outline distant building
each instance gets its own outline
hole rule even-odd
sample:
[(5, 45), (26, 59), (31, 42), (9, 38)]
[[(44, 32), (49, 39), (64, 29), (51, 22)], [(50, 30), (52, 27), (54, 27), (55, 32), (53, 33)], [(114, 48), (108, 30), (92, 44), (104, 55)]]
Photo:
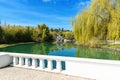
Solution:
[(62, 36), (58, 35), (56, 39), (57, 42), (64, 42), (64, 38)]

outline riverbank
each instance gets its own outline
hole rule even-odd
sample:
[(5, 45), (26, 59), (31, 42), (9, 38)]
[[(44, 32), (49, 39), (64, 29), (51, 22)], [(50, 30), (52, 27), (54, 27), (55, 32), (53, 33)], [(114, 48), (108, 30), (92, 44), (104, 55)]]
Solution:
[(101, 48), (110, 49), (111, 50), (120, 51), (120, 44), (109, 44), (101, 46)]
[(107, 49), (111, 50), (120, 51), (120, 44), (101, 44), (97, 46), (95, 45), (96, 46), (85, 45), (81, 44), (77, 44), (75, 45), (81, 46), (94, 48), (98, 48)]
[(35, 43), (33, 42), (20, 42), (22, 43), (18, 43), (8, 44), (0, 44), (0, 48), (5, 48), (6, 47), (18, 45), (23, 44)]

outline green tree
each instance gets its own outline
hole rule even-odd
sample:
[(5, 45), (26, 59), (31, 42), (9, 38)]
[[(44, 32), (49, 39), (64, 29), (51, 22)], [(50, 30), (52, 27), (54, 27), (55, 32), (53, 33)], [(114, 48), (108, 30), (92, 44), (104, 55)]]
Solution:
[(120, 20), (120, 6), (119, 8), (120, 4), (120, 0), (92, 0), (92, 3), (89, 9), (86, 10), (81, 13), (78, 14), (74, 20), (72, 20), (72, 24), (75, 38), (77, 42), (78, 43), (88, 45), (95, 44), (99, 44), (101, 40), (104, 41), (106, 41), (108, 39), (114, 40), (115, 39), (120, 39), (120, 30), (119, 26)]
[(3, 39), (3, 30), (1, 26), (0, 27), (0, 43), (2, 43)]
[(42, 25), (38, 25), (38, 37), (40, 42), (46, 41), (51, 39), (49, 39), (50, 35), (49, 28), (44, 24), (40, 24)]
[(70, 32), (66, 31), (68, 32), (63, 32), (63, 35), (65, 39), (69, 39), (70, 40), (74, 38), (74, 36), (72, 32)]

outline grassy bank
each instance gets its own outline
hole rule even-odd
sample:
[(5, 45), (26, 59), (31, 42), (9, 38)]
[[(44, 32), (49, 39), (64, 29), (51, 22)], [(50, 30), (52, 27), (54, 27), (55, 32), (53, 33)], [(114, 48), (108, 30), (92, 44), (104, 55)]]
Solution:
[(100, 48), (104, 48), (112, 50), (120, 51), (120, 44), (106, 44), (108, 45), (104, 45)]
[(108, 47), (115, 48), (119, 48), (120, 50), (120, 44), (106, 44), (108, 45), (104, 45), (104, 47)]
[(13, 46), (21, 44), (26, 44), (33, 43), (35, 42), (21, 42), (23, 43), (19, 43), (7, 44), (0, 44), (0, 48), (5, 48), (6, 47)]

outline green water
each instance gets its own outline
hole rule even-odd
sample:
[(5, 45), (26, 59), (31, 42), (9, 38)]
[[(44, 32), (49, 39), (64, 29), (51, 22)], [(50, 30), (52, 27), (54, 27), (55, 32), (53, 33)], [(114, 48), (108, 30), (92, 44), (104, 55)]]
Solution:
[(18, 45), (5, 48), (1, 48), (0, 51), (1, 52), (12, 52), (23, 53), (34, 54), (49, 55), (61, 56), (72, 57), (88, 58), (103, 59), (118, 60), (120, 60), (120, 52), (115, 51), (111, 50), (96, 48), (92, 48), (80, 46), (76, 46), (76, 45), (70, 43), (64, 44), (60, 44), (44, 43), (31, 43), (29, 44), (22, 44)]

